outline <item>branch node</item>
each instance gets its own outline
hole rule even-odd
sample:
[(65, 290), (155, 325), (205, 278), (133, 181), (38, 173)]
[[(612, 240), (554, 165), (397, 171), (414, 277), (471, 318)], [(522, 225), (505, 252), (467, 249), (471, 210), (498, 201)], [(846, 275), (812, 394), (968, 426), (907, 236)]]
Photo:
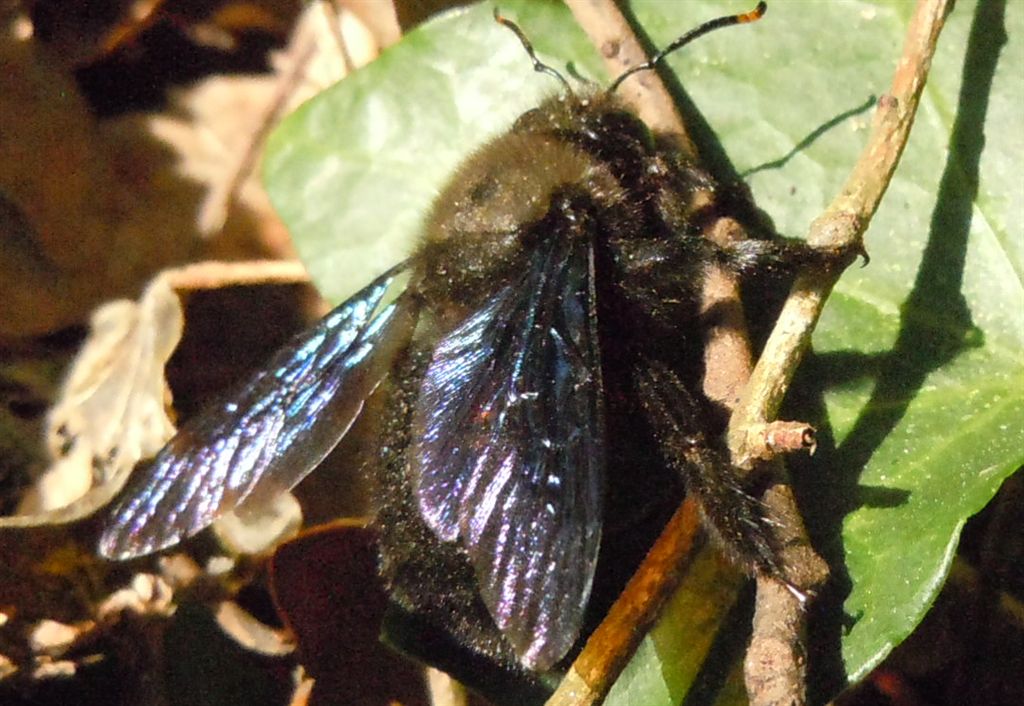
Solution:
[(804, 422), (778, 420), (765, 425), (763, 432), (766, 448), (775, 453), (788, 453), (803, 450), (807, 450), (810, 455), (814, 454), (817, 446), (816, 431), (814, 427)]

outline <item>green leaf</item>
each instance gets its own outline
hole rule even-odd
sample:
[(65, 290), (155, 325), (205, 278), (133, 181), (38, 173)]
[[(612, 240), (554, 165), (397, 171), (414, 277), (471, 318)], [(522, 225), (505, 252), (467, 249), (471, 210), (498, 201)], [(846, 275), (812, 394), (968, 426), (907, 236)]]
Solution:
[[(1024, 151), (1019, 111), (1024, 95), (1018, 72), (1024, 61), (1024, 14), (1011, 2), (959, 2), (943, 33), (911, 139), (866, 240), (872, 264), (847, 271), (829, 302), (815, 337), (815, 348), (791, 392), (786, 416), (815, 422), (822, 436), (818, 454), (795, 470), (796, 486), (815, 541), (832, 566), (836, 584), (812, 622), (812, 672), (823, 697), (866, 674), (917, 625), (945, 579), (963, 522), (989, 501), (1003, 479), (1024, 462), (1024, 238), (1019, 157)], [(413, 250), (420, 222), (447, 175), (471, 150), (559, 87), (551, 78), (534, 73), (516, 39), (492, 21), (490, 5), (441, 17), (413, 32), (374, 63), (304, 105), (273, 134), (264, 166), (267, 186), (318, 286), (336, 302)], [(699, 141), (717, 174), (725, 171), (725, 154), (782, 233), (799, 236), (838, 192), (867, 139), (871, 101), (889, 86), (913, 5), (900, 0), (828, 3), (776, 0), (762, 22), (713, 33), (672, 57), (668, 64), (714, 133)], [(693, 605), (679, 598), (625, 672), (608, 704), (676, 704), (687, 691), (701, 655), (684, 656), (655, 637), (685, 625)], [(502, 12), (519, 22), (546, 61), (562, 70), (570, 60), (580, 73), (606, 83), (599, 60), (564, 8), (555, 3), (502, 1)], [(707, 18), (749, 8), (733, 3), (634, 1), (631, 10), (656, 47)], [(1011, 41), (1001, 44), (1004, 23)]]
[[(297, 249), (325, 298), (341, 301), (380, 272), (411, 253), (429, 205), (452, 172), (474, 147), (508, 129), (514, 119), (559, 88), (555, 80), (534, 73), (517, 38), (494, 20), (490, 5), (452, 13), (413, 31), (369, 65), (303, 105), (270, 136), (263, 175), (272, 201), (291, 231)], [(502, 12), (522, 22), (539, 51), (567, 48), (590, 59), (580, 65), (594, 67), (593, 75), (601, 76), (594, 52), (561, 3), (520, 1), (501, 3)]]

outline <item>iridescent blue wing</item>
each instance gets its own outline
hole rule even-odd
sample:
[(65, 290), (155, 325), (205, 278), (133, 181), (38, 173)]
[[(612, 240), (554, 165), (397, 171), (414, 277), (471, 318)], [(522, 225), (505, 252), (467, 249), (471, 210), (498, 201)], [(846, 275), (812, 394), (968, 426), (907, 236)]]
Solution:
[(295, 485), (311, 471), (342, 438), (360, 412), (365, 401), (387, 373), (394, 357), (408, 342), (415, 327), (416, 310), (411, 298), (404, 296), (377, 312), (385, 293), (403, 266), (396, 267), (377, 279), (282, 348), (263, 370), (183, 425), (148, 467), (141, 468), (133, 475), (112, 512), (98, 545), (101, 555), (122, 560), (156, 551), (194, 534), (211, 524), (218, 516), (248, 500), (260, 501)]
[(437, 345), (425, 376), (414, 419), (413, 481), (422, 516), (441, 540), (461, 542), (473, 565), (482, 597), (499, 628), (527, 667), (543, 670), (562, 658), (578, 637), (591, 586), (600, 542), (604, 479), (602, 391), (596, 321), (592, 247), (589, 242), (567, 243), (565, 238), (552, 238), (534, 251), (522, 281), (502, 289)]

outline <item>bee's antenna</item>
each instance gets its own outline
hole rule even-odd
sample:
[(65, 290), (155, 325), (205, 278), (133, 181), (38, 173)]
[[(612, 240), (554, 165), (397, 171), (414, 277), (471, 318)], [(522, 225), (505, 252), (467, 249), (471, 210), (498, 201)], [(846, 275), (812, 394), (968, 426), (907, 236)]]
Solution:
[(669, 54), (701, 36), (717, 29), (738, 24), (753, 22), (760, 19), (765, 13), (767, 9), (767, 3), (761, 0), (754, 10), (744, 13), (720, 17), (706, 22), (689, 31), (655, 54), (650, 60), (626, 70), (608, 88), (609, 93), (614, 92), (626, 78), (640, 71), (652, 69)]
[(573, 93), (571, 86), (562, 74), (555, 69), (541, 62), (537, 57), (534, 48), (521, 29), (517, 24), (501, 15), (499, 10), (495, 7), (494, 12), (494, 17), (495, 21), (510, 29), (517, 37), (523, 46), (532, 62), (535, 71), (551, 75), (559, 81), (570, 95)]

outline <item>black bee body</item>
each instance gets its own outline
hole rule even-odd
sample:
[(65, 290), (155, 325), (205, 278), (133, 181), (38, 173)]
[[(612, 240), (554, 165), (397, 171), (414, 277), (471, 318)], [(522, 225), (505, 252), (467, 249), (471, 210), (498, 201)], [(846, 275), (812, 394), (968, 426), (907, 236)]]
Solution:
[[(421, 328), (427, 331), (399, 379), (379, 484), (382, 571), (397, 602), (454, 633), (459, 642), (508, 663), (527, 655), (537, 624), (511, 650), (503, 640), (484, 604), (470, 564), (458, 543), (443, 543), (423, 520), (423, 512), (416, 500), (419, 469), (404, 453), (424, 430), (414, 411), (429, 357), (436, 344), (504, 288), (513, 288), (521, 300), (535, 291), (528, 272), (539, 268), (554, 280), (560, 268), (575, 271), (579, 284), (547, 295), (549, 302), (576, 297), (585, 310), (571, 330), (593, 326), (596, 340), (576, 340), (588, 380), (601, 394), (592, 413), (588, 407), (545, 410), (542, 416), (563, 417), (569, 426), (603, 425), (601, 478), (587, 480), (598, 486), (589, 524), (603, 531), (602, 560), (595, 576), (602, 598), (614, 597), (680, 500), (684, 478), (702, 470), (704, 480), (686, 479), (691, 488), (727, 495), (731, 515), (710, 518), (717, 532), (749, 566), (774, 570), (754, 502), (739, 486), (711, 441), (717, 437), (712, 410), (699, 390), (703, 370), (698, 305), (705, 268), (730, 257), (700, 236), (700, 225), (716, 215), (714, 180), (686, 160), (670, 139), (656, 137), (612, 95), (558, 96), (522, 116), (511, 130), (470, 156), (437, 201), (417, 256), (412, 288), (422, 297)], [(562, 607), (535, 618), (554, 636), (543, 642), (543, 657), (524, 660), (528, 666), (544, 669), (563, 656), (580, 632), (583, 613)], [(661, 395), (686, 396), (685, 404), (672, 400), (675, 421), (658, 412)], [(505, 433), (540, 433), (542, 425), (506, 426)], [(587, 556), (580, 566), (594, 573), (593, 559)], [(590, 605), (591, 612), (600, 616), (608, 605)], [(496, 333), (486, 332), (479, 343), (491, 343)], [(661, 392), (647, 390), (655, 377)], [(685, 450), (665, 446), (683, 442)]]

